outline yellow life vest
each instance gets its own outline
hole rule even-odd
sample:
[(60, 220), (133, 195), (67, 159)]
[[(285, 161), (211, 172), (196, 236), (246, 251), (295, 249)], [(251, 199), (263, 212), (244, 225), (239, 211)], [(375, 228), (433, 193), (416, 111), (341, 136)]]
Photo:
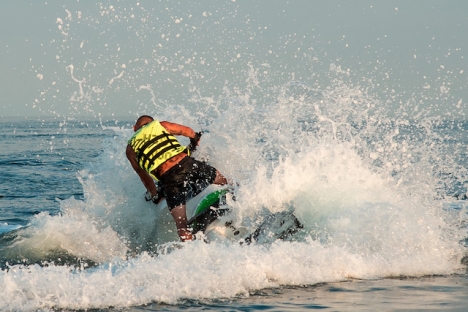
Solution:
[(151, 173), (167, 160), (183, 152), (187, 152), (186, 147), (181, 145), (176, 138), (172, 135), (156, 120), (155, 120), (140, 128), (129, 140), (128, 143), (135, 152), (139, 166), (150, 174), (154, 179), (159, 180)]

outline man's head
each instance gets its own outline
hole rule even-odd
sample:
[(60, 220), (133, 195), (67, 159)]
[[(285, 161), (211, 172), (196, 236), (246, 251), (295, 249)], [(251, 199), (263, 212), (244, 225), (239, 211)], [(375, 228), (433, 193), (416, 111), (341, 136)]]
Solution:
[(137, 119), (133, 128), (135, 132), (137, 131), (143, 126), (153, 121), (154, 121), (153, 117), (152, 117), (148, 115), (142, 115)]

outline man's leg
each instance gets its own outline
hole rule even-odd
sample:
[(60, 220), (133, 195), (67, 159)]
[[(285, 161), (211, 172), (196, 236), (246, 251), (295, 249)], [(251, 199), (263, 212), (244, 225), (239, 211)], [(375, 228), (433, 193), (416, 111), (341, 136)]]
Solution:
[(213, 184), (223, 185), (228, 184), (228, 182), (226, 178), (217, 170), (216, 171), (216, 176), (214, 182), (213, 180)]
[(192, 235), (190, 231), (187, 227), (186, 205), (180, 205), (170, 210), (171, 214), (173, 217), (175, 221), (177, 229), (178, 234), (182, 241), (191, 240), (192, 240)]

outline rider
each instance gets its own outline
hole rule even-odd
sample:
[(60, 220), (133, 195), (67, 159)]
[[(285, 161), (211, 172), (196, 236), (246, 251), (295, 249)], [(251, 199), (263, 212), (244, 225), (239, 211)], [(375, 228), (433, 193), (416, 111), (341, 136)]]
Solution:
[(158, 202), (158, 190), (152, 178), (161, 182), (168, 207), (175, 221), (178, 234), (182, 241), (192, 240), (192, 235), (187, 226), (186, 203), (188, 193), (191, 189), (198, 193), (210, 184), (218, 184), (223, 185), (228, 183), (225, 177), (216, 169), (189, 156), (190, 151), (179, 143), (173, 135), (180, 135), (190, 138), (192, 148), (198, 145), (198, 141), (201, 135), (189, 127), (165, 121), (160, 122), (147, 115), (141, 115), (133, 126), (135, 133), (129, 140), (126, 150), (126, 155), (136, 173), (138, 174), (147, 191), (148, 199)]

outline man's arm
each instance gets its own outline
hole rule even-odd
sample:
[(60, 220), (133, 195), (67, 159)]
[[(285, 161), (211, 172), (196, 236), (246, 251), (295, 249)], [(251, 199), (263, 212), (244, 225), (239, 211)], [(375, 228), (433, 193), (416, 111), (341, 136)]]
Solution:
[(154, 182), (152, 177), (143, 169), (139, 166), (138, 161), (137, 163), (136, 155), (133, 149), (130, 145), (127, 145), (126, 151), (126, 155), (132, 166), (135, 171), (139, 176), (146, 189), (151, 193), (151, 196), (156, 196), (157, 194), (157, 189)]
[(166, 122), (168, 121), (163, 121), (159, 123), (171, 134), (174, 135), (181, 135), (190, 138), (194, 138), (196, 134), (194, 130), (192, 128), (188, 127), (176, 123)]

